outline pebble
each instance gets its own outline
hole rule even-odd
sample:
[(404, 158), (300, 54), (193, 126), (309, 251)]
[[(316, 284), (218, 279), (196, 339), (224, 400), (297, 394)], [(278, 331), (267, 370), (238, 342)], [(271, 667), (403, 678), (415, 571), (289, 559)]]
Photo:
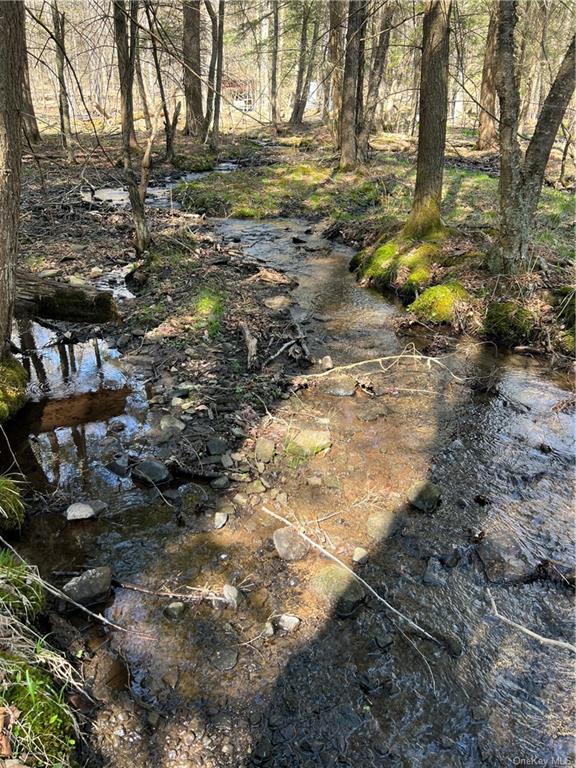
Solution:
[(269, 439), (261, 437), (257, 439), (255, 447), (255, 458), (260, 462), (267, 463), (271, 461), (275, 453), (275, 442)]
[(266, 488), (263, 482), (259, 479), (251, 482), (247, 484), (245, 489), (247, 494), (260, 494), (265, 492)]
[(235, 609), (237, 608), (238, 602), (240, 598), (240, 593), (238, 589), (234, 586), (230, 584), (225, 584), (223, 588), (223, 596), (226, 600), (229, 605)]
[(397, 519), (394, 510), (389, 509), (387, 510), (381, 510), (369, 516), (366, 524), (368, 535), (373, 539), (378, 541), (387, 538), (393, 532)]
[(301, 622), (300, 618), (294, 615), (290, 614), (281, 614), (277, 620), (277, 624), (278, 628), (286, 632), (291, 632), (298, 628)]
[(168, 469), (160, 462), (154, 459), (143, 459), (136, 464), (132, 471), (132, 477), (145, 483), (151, 485), (158, 485), (169, 481), (172, 477)]
[(289, 526), (276, 529), (273, 535), (273, 539), (274, 545), (278, 554), (282, 559), (290, 562), (302, 559), (306, 556), (310, 548), (309, 543), (301, 537), (295, 529)]
[(207, 450), (210, 455), (221, 455), (227, 452), (229, 447), (226, 441), (220, 438), (210, 438), (207, 442)]
[(166, 606), (164, 610), (164, 614), (171, 619), (178, 619), (184, 612), (186, 607), (184, 603), (179, 601), (175, 601), (170, 603)]
[(229, 478), (225, 475), (220, 475), (211, 481), (210, 485), (213, 489), (218, 490), (223, 490), (229, 487), (230, 483)]
[(356, 547), (353, 552), (352, 561), (358, 564), (365, 564), (368, 560), (369, 554), (367, 550), (361, 547)]
[(79, 502), (71, 504), (66, 510), (65, 516), (68, 521), (83, 520), (94, 518), (96, 517), (96, 513), (91, 504)]
[(220, 529), (224, 527), (228, 521), (228, 513), (219, 511), (214, 514), (214, 529)]
[(210, 663), (217, 669), (222, 672), (231, 670), (236, 666), (238, 659), (238, 651), (233, 648), (225, 648), (219, 648), (215, 650), (210, 659)]
[(408, 499), (411, 505), (417, 509), (425, 513), (431, 513), (435, 511), (441, 499), (441, 492), (439, 487), (429, 481), (419, 481), (412, 485), (408, 493)]
[(90, 569), (78, 576), (73, 578), (64, 585), (63, 592), (76, 602), (82, 605), (88, 605), (105, 600), (108, 596), (110, 592), (112, 577), (112, 569), (108, 566), (102, 566), (96, 568)]

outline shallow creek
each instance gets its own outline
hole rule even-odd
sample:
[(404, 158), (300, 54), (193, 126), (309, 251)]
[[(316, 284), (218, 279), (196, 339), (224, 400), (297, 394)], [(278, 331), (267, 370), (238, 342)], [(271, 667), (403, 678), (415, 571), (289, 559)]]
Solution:
[[(390, 766), (571, 765), (573, 656), (568, 650), (543, 644), (493, 617), (488, 588), (502, 614), (545, 637), (572, 641), (572, 592), (562, 578), (550, 579), (550, 568), (574, 564), (572, 493), (574, 442), (570, 416), (552, 407), (568, 395), (562, 380), (553, 380), (529, 357), (497, 356), (486, 346), (459, 342), (443, 368), (413, 360), (391, 361), (320, 378), (313, 386), (270, 408), (258, 431), (281, 447), (294, 429), (313, 428), (331, 432), (331, 450), (298, 464), (281, 454), (262, 474), (271, 488), (230, 509), (240, 483), (220, 497), (207, 486), (180, 486), (180, 512), (165, 498), (105, 468), (117, 452), (144, 450), (160, 416), (147, 402), (153, 364), (142, 355), (122, 356), (103, 341), (69, 342), (34, 324), (16, 329), (30, 364), (32, 401), (9, 433), (16, 455), (37, 488), (54, 492), (49, 511), (30, 520), (17, 546), (44, 574), (112, 564), (116, 579), (151, 589), (236, 585), (242, 593), (236, 609), (217, 603), (191, 606), (176, 620), (163, 614), (167, 600), (117, 587), (105, 615), (131, 631), (112, 635), (109, 644), (128, 664), (130, 696), (111, 688), (96, 722), (98, 747), (112, 766)], [(381, 295), (358, 287), (347, 269), (352, 250), (323, 240), (320, 228), (295, 220), (262, 221), (214, 221), (215, 231), (251, 259), (285, 271), (299, 283), (287, 296), (315, 357), (330, 355), (335, 365), (398, 354), (407, 343), (394, 333), (392, 322), (401, 310)], [(261, 511), (262, 505), (304, 526), (307, 533), (359, 573), (380, 595), (439, 640), (431, 643), (391, 614), (373, 595), (357, 606), (353, 583), (342, 586), (347, 611), (322, 601), (313, 585), (328, 559), (313, 551), (295, 563), (279, 560), (270, 539), (279, 523)], [(405, 503), (411, 484), (430, 479), (442, 490), (441, 504), (431, 516), (412, 509)], [(95, 521), (66, 522), (61, 511), (72, 501), (97, 498), (108, 502), (108, 510)], [(268, 633), (266, 621), (286, 612), (302, 619), (297, 631)], [(213, 514), (220, 508), (231, 514), (225, 527), (214, 531)], [(367, 561), (359, 565), (351, 560), (355, 547), (366, 548)], [(167, 459), (170, 446), (157, 446), (156, 455)], [(471, 387), (477, 377), (492, 386)]]

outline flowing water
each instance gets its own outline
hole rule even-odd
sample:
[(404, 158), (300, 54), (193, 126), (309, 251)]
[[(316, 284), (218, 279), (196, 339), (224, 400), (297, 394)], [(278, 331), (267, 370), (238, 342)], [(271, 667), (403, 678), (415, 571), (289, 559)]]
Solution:
[[(286, 401), (271, 405), (258, 431), (281, 447), (296, 428), (330, 431), (331, 450), (299, 463), (281, 456), (263, 469), (268, 491), (229, 506), (242, 483), (220, 496), (206, 486), (180, 486), (180, 514), (157, 491), (138, 487), (105, 468), (116, 453), (144, 451), (160, 417), (148, 401), (154, 365), (142, 355), (126, 359), (101, 341), (69, 344), (38, 326), (27, 329), (32, 399), (15, 426), (11, 443), (31, 478), (55, 494), (50, 511), (31, 520), (22, 534), (19, 549), (45, 573), (110, 563), (118, 580), (151, 589), (236, 585), (240, 591), (237, 609), (210, 602), (191, 607), (176, 621), (163, 614), (167, 600), (118, 587), (106, 615), (132, 631), (114, 634), (111, 644), (127, 660), (132, 700), (112, 690), (98, 720), (101, 749), (112, 765), (165, 766), (388, 766), (573, 765), (573, 653), (539, 641), (493, 616), (491, 595), (500, 613), (544, 637), (573, 642), (572, 594), (565, 576), (574, 565), (573, 484), (574, 437), (571, 417), (556, 406), (568, 395), (562, 379), (555, 380), (530, 358), (498, 355), (484, 345), (459, 342), (439, 367), (413, 358), (394, 359), (321, 378)], [(324, 240), (319, 229), (299, 220), (251, 221), (216, 220), (215, 231), (253, 261), (287, 271), (299, 284), (287, 295), (315, 358), (330, 355), (335, 365), (399, 354), (405, 344), (392, 325), (401, 310), (390, 300), (358, 286), (347, 269), (352, 250)], [(270, 538), (279, 522), (260, 510), (263, 506), (304, 526), (308, 534), (356, 571), (383, 597), (437, 640), (432, 642), (388, 611), (373, 594), (359, 603), (353, 583), (344, 581), (337, 607), (318, 597), (315, 581), (330, 561), (315, 551), (293, 564), (278, 559)], [(406, 504), (408, 489), (419, 480), (430, 480), (441, 489), (441, 505), (429, 516)], [(67, 502), (97, 497), (110, 506), (98, 520), (66, 524), (61, 513)], [(296, 614), (302, 621), (295, 633), (270, 633), (267, 622), (282, 613)], [(231, 515), (225, 527), (214, 531), (213, 514), (223, 508)], [(354, 564), (351, 555), (357, 546), (366, 549), (366, 563)], [(254, 469), (252, 441), (246, 440), (245, 459)], [(159, 458), (167, 458), (170, 447), (154, 447)], [(413, 338), (419, 349), (429, 342)]]

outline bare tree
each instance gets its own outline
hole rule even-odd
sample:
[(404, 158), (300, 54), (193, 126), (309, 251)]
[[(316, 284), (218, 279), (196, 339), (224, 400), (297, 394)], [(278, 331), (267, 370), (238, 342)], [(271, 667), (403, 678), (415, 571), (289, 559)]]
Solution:
[(523, 159), (518, 136), (520, 113), (520, 97), (515, 56), (514, 32), (517, 21), (516, 0), (499, 2), (497, 49), (498, 60), (496, 82), (500, 103), (500, 139), (501, 157), (500, 180), (500, 235), (494, 267), (515, 273), (527, 267), (531, 223), (539, 200), (546, 167), (555, 138), (575, 88), (575, 38), (572, 39), (542, 108), (533, 134)]
[(59, 10), (57, 0), (52, 0), (51, 6), (53, 26), (53, 33), (56, 50), (56, 66), (59, 88), (59, 111), (62, 147), (66, 150), (69, 161), (73, 161), (72, 136), (69, 106), (69, 101), (66, 82), (65, 73), (66, 50), (65, 45), (65, 14)]
[(195, 136), (201, 136), (203, 128), (203, 112), (201, 78), (200, 14), (200, 0), (184, 0), (183, 9), (183, 36), (182, 40), (183, 74), (184, 95), (186, 106), (186, 117), (184, 133)]
[(315, 60), (315, 49), (318, 36), (320, 17), (317, 13), (314, 20), (312, 34), (312, 38), (309, 51), (304, 53), (304, 57), (300, 60), (306, 62), (304, 78), (294, 104), (292, 114), (290, 121), (292, 125), (297, 126), (302, 124), (310, 92), (310, 88)]
[(40, 143), (41, 139), (32, 98), (29, 73), (28, 55), (26, 49), (23, 59), (24, 68), (23, 79), (23, 90), (22, 121), (24, 130), (28, 141), (32, 143)]
[(124, 172), (135, 225), (135, 245), (137, 253), (142, 254), (150, 245), (150, 233), (144, 210), (144, 192), (139, 187), (132, 164), (131, 135), (133, 131), (133, 85), (135, 69), (135, 60), (137, 41), (139, 0), (130, 0), (127, 11), (125, 0), (114, 0), (113, 6), (114, 31), (117, 54), (120, 85), (122, 142)]
[(15, 271), (18, 252), (18, 242), (22, 133), (21, 118), (26, 48), (25, 37), (24, 4), (17, 0), (0, 2), (0, 28), (2, 32), (2, 44), (0, 48), (0, 256), (0, 360), (9, 350), (12, 317), (15, 295)]
[(360, 41), (365, 15), (365, 0), (350, 0), (348, 7), (348, 22), (346, 38), (346, 49), (342, 89), (343, 91), (340, 118), (340, 145), (341, 149), (340, 168), (346, 170), (355, 167), (357, 160), (357, 133), (359, 104), (358, 99), (358, 86), (361, 62), (361, 46)]
[(270, 73), (270, 93), (271, 119), (273, 130), (277, 132), (279, 119), (278, 116), (278, 69), (279, 47), (279, 31), (280, 25), (279, 8), (279, 4), (278, 0), (270, 0), (270, 6), (272, 13), (272, 39), (271, 50)]
[(330, 121), (334, 142), (337, 148), (340, 148), (340, 131), (339, 123), (342, 99), (342, 84), (343, 34), (346, 12), (346, 3), (342, 0), (333, 0), (329, 4), (329, 30), (328, 53), (331, 70), (331, 81), (330, 88), (331, 98)]
[(497, 123), (495, 118), (497, 97), (495, 78), (496, 78), (496, 46), (498, 23), (498, 15), (495, 3), (491, 8), (484, 57), (482, 76), (480, 97), (479, 134), (475, 149), (480, 150), (492, 149), (497, 143), (498, 138)]
[(444, 163), (448, 98), (449, 30), (451, 0), (426, 0), (423, 27), (423, 42), (421, 63), (417, 173), (412, 209), (403, 231), (409, 237), (419, 238), (425, 237), (442, 228), (440, 213)]
[(300, 36), (297, 72), (293, 106), (289, 122), (292, 125), (299, 125), (302, 121), (297, 118), (305, 111), (301, 107), (302, 98), (306, 68), (306, 64), (308, 41), (308, 28), (311, 11), (311, 6), (308, 2), (304, 2), (302, 8), (302, 22)]
[(219, 140), (220, 122), (221, 98), (223, 75), (223, 53), (225, 6), (224, 0), (219, 0), (218, 13), (218, 29), (217, 52), (216, 81), (214, 99), (214, 117), (210, 141), (210, 145), (213, 149), (217, 148)]
[(139, 92), (146, 128), (148, 131), (152, 131), (152, 123), (144, 81), (141, 61), (140, 30), (138, 30), (137, 46), (135, 60), (135, 69)]
[(211, 52), (208, 73), (207, 84), (206, 107), (203, 130), (203, 141), (207, 140), (212, 122), (214, 106), (216, 68), (218, 57), (218, 17), (210, 0), (205, 0), (205, 6), (210, 18), (211, 28)]

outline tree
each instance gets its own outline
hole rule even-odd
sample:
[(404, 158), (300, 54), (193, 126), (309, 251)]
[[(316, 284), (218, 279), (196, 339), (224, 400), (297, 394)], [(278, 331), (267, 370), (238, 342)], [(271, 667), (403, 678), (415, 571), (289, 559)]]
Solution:
[(315, 48), (318, 36), (320, 18), (319, 14), (316, 14), (313, 25), (311, 44), (308, 53), (304, 47), (304, 54), (299, 61), (305, 65), (305, 70), (302, 83), (296, 95), (292, 113), (290, 120), (291, 125), (298, 126), (302, 124), (310, 92), (310, 88), (315, 60)]
[(479, 134), (475, 149), (480, 150), (492, 149), (497, 143), (498, 137), (497, 122), (495, 117), (497, 98), (495, 79), (496, 75), (496, 47), (498, 23), (498, 15), (495, 3), (491, 9), (490, 14), (483, 65), (480, 97)]
[(500, 234), (494, 267), (512, 273), (522, 271), (527, 265), (530, 230), (533, 217), (539, 200), (546, 167), (555, 138), (575, 88), (575, 36), (571, 40), (555, 79), (542, 106), (535, 129), (523, 159), (518, 136), (520, 113), (520, 97), (516, 64), (514, 33), (517, 21), (516, 0), (499, 3), (497, 46), (497, 70), (496, 83), (500, 104), (500, 142), (501, 162), (499, 188), (500, 204)]
[(357, 158), (357, 134), (359, 103), (358, 85), (360, 76), (362, 54), (361, 49), (361, 39), (363, 24), (365, 20), (365, 0), (350, 0), (348, 6), (348, 23), (346, 37), (346, 49), (342, 89), (342, 99), (340, 115), (340, 141), (341, 153), (339, 165), (341, 169), (348, 170), (356, 166)]
[(306, 67), (306, 60), (309, 20), (311, 11), (311, 7), (308, 2), (304, 2), (302, 10), (302, 21), (299, 46), (299, 51), (296, 82), (292, 112), (289, 121), (290, 125), (298, 125), (302, 122), (298, 118), (301, 112), (303, 116), (304, 109), (301, 108)]
[(193, 136), (201, 136), (203, 127), (203, 112), (201, 78), (200, 14), (200, 0), (184, 0), (183, 11), (183, 34), (182, 43), (184, 96), (186, 107), (186, 117), (184, 133)]
[(369, 137), (374, 125), (375, 115), (379, 100), (379, 93), (386, 67), (390, 36), (390, 29), (394, 14), (394, 7), (390, 4), (386, 4), (382, 10), (379, 30), (376, 44), (372, 54), (372, 61), (368, 81), (368, 88), (365, 107), (357, 142), (358, 144), (357, 151), (361, 160), (366, 160), (368, 153)]
[[(133, 85), (135, 70), (135, 61), (138, 33), (138, 14), (139, 4), (138, 0), (130, 0), (128, 12), (125, 0), (114, 0), (113, 7), (114, 32), (117, 55), (120, 84), (122, 151), (124, 171), (135, 227), (135, 245), (137, 253), (141, 254), (149, 247), (150, 233), (145, 215), (144, 204), (145, 188), (143, 192), (139, 187), (132, 164), (132, 155), (131, 136), (133, 132)], [(127, 18), (129, 18), (130, 24), (128, 29)]]
[(62, 147), (66, 150), (69, 161), (73, 161), (72, 136), (69, 107), (69, 101), (66, 82), (65, 73), (66, 50), (65, 45), (65, 14), (59, 10), (57, 0), (52, 0), (51, 6), (53, 25), (53, 34), (56, 50), (56, 66), (59, 88), (59, 111)]
[(23, 58), (24, 71), (23, 76), (23, 89), (22, 122), (27, 140), (31, 143), (41, 143), (41, 138), (35, 113), (31, 92), (29, 72), (28, 57), (27, 50), (25, 50)]
[(22, 126), (21, 121), (26, 48), (25, 43), (25, 29), (24, 4), (18, 0), (0, 2), (0, 28), (2, 32), (2, 44), (0, 48), (0, 360), (8, 352), (15, 295), (15, 270), (18, 251), (18, 239), (20, 195)]
[(339, 124), (342, 99), (342, 74), (343, 32), (346, 13), (346, 5), (344, 0), (333, 0), (329, 4), (329, 30), (328, 53), (331, 75), (330, 92), (331, 96), (330, 125), (332, 130), (333, 140), (337, 148), (340, 148), (340, 128)]
[(424, 12), (420, 86), (418, 143), (417, 160), (417, 172), (414, 197), (410, 215), (404, 229), (405, 235), (415, 238), (422, 238), (442, 228), (440, 213), (445, 149), (448, 89), (449, 41), (449, 24), (451, 9), (451, 0), (426, 0)]
[(219, 0), (218, 13), (217, 61), (216, 72), (216, 81), (214, 99), (214, 117), (210, 142), (211, 149), (216, 149), (219, 141), (221, 101), (221, 96), (223, 76), (223, 54), (225, 7), (224, 0)]
[(279, 4), (278, 0), (270, 0), (270, 5), (272, 13), (272, 39), (271, 50), (270, 73), (270, 97), (271, 119), (273, 130), (277, 131), (279, 122), (278, 111), (278, 68), (279, 46), (280, 23)]
[(211, 127), (213, 114), (215, 93), (214, 87), (215, 83), (216, 68), (218, 57), (218, 18), (210, 0), (205, 0), (205, 6), (210, 18), (211, 26), (211, 52), (208, 73), (207, 84), (206, 107), (203, 129), (203, 140), (206, 141)]

